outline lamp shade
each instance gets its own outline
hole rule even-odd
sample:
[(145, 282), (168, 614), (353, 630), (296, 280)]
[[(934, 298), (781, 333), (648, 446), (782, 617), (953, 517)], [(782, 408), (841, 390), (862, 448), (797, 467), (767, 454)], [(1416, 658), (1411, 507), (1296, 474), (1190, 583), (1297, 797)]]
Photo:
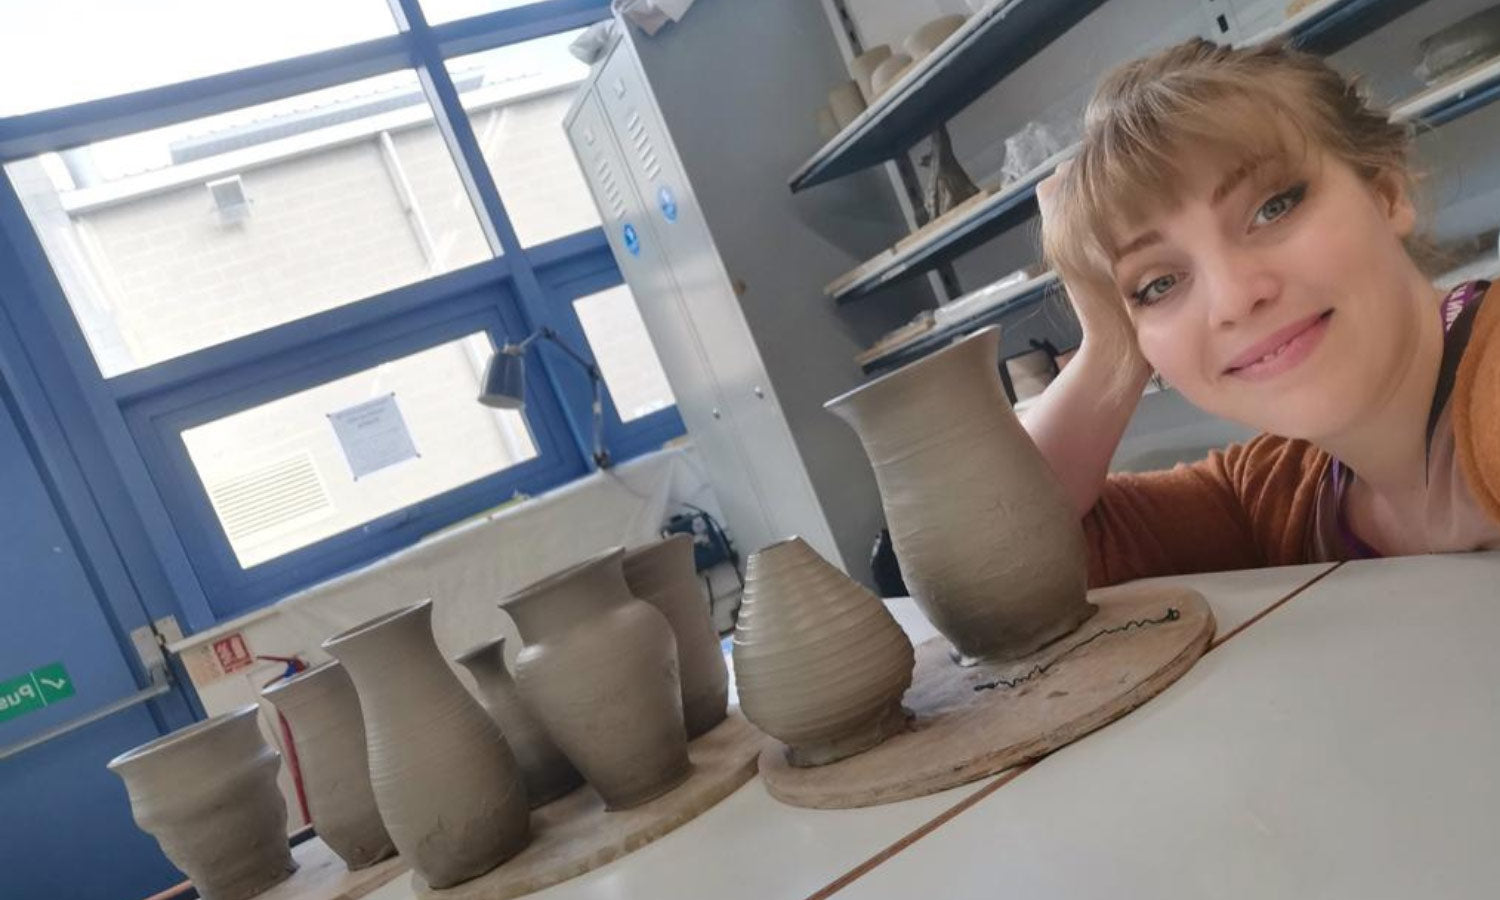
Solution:
[(524, 405), (525, 373), (524, 349), (508, 344), (496, 350), (486, 368), (479, 398), (480, 404), (499, 409), (521, 409)]

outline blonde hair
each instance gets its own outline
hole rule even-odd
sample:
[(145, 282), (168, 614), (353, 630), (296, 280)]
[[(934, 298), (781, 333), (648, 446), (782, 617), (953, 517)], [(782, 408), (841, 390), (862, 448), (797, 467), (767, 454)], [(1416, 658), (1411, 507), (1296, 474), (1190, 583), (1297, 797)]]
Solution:
[(1081, 319), (1105, 341), (1134, 340), (1126, 301), (1113, 279), (1112, 227), (1173, 207), (1182, 199), (1184, 162), (1216, 153), (1235, 163), (1267, 161), (1292, 164), (1292, 157), (1316, 147), (1343, 161), (1363, 177), (1396, 176), (1410, 190), (1414, 180), (1410, 167), (1411, 133), (1368, 102), (1358, 85), (1313, 55), (1274, 45), (1238, 50), (1196, 38), (1116, 69), (1101, 82), (1087, 108), (1080, 150), (1062, 175), (1042, 229), (1045, 257), (1070, 288)]

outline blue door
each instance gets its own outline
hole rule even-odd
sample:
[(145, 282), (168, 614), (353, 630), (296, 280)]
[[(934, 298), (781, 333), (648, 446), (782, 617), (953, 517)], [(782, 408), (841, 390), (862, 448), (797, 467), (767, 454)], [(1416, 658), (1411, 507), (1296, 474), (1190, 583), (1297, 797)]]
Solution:
[(182, 697), (172, 685), (153, 686), (132, 667), (129, 633), (147, 618), (137, 601), (132, 609), (102, 588), (96, 561), (81, 550), (76, 519), (65, 508), (55, 475), (59, 461), (45, 458), (24, 421), (17, 397), (0, 368), (0, 708), (0, 896), (8, 900), (134, 900), (161, 890), (182, 879), (151, 839), (134, 825), (123, 785), (104, 766), (114, 756), (164, 733), (164, 700), (181, 709)]

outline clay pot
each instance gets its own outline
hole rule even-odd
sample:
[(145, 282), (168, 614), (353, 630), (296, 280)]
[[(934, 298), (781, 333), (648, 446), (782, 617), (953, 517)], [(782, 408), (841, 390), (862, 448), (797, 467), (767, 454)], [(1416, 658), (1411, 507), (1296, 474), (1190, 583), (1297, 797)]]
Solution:
[(904, 728), (908, 717), (900, 702), (911, 682), (914, 659), (912, 644), (878, 597), (824, 560), (798, 537), (774, 544), (748, 558), (745, 589), (733, 643), (733, 660), (741, 710), (750, 721), (788, 746), (788, 761), (797, 766), (819, 766), (870, 749)]
[(851, 80), (838, 85), (828, 92), (828, 106), (840, 130), (847, 127), (867, 108), (860, 88)]
[(541, 724), (525, 706), (505, 662), (505, 637), (498, 637), (472, 648), (456, 658), (475, 678), (481, 703), (496, 723), (519, 763), (531, 807), (536, 808), (566, 795), (583, 783), (583, 777), (550, 738)]
[(344, 665), (356, 688), (365, 724), (372, 787), (382, 819), (403, 857), (432, 888), (448, 887), (481, 875), (522, 850), (530, 840), (528, 806), (517, 763), (495, 724), (464, 687), (436, 647), (431, 628), (431, 601), (424, 602), (381, 616), (329, 638), (321, 646)]
[(830, 140), (836, 136), (840, 130), (839, 124), (831, 109), (826, 105), (819, 108), (816, 113), (816, 125), (819, 136), (825, 141)]
[(872, 96), (871, 100), (879, 97), (888, 91), (892, 85), (901, 79), (913, 64), (912, 58), (905, 53), (892, 55), (878, 66), (870, 78)]
[(125, 782), (136, 824), (157, 839), (166, 857), (189, 877), (203, 900), (241, 900), (259, 894), (289, 877), (296, 869), (288, 846), (286, 805), (276, 783), (281, 755), (265, 741), (258, 724), (258, 706), (252, 705), (186, 727), (114, 758), (107, 767)]
[(725, 719), (728, 699), (728, 672), (718, 635), (712, 623), (711, 613), (695, 568), (693, 538), (685, 534), (679, 534), (627, 553), (623, 560), (623, 571), (630, 593), (653, 606), (664, 615), (675, 637), (680, 677), (682, 705), (687, 736), (691, 739), (707, 732)]
[(370, 781), (364, 724), (355, 687), (343, 667), (336, 661), (317, 666), (265, 689), (261, 695), (285, 717), (294, 742), (296, 760), (312, 822), (320, 838), (353, 870), (368, 867), (396, 853), (395, 847), (380, 817)]
[(961, 14), (952, 14), (929, 21), (905, 40), (904, 47), (913, 60), (921, 60), (939, 46), (963, 25), (967, 17)]
[(873, 465), (894, 545), (906, 584), (930, 622), (954, 644), (961, 662), (1010, 660), (1027, 655), (1081, 625), (1096, 609), (1086, 601), (1086, 551), (1081, 524), (1062, 487), (1010, 409), (998, 372), (999, 328), (991, 326), (829, 402), (825, 406), (855, 428)]
[(857, 84), (860, 94), (866, 102), (872, 102), (875, 96), (871, 83), (872, 76), (876, 69), (893, 54), (890, 45), (882, 44), (865, 51), (852, 59), (849, 64), (850, 75)]
[(623, 549), (615, 548), (527, 587), (499, 604), (513, 619), (525, 644), (516, 661), (516, 681), (523, 699), (561, 749), (599, 793), (609, 809), (624, 809), (642, 804), (680, 785), (690, 775), (675, 642), (671, 629), (661, 612), (630, 595), (622, 570)]

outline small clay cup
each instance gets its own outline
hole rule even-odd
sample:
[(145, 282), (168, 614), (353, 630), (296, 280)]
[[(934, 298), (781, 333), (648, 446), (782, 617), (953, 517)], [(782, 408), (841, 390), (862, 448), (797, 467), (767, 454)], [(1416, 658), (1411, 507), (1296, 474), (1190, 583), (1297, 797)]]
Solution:
[(276, 782), (281, 755), (266, 742), (258, 725), (258, 706), (250, 705), (184, 728), (116, 757), (107, 767), (124, 781), (137, 825), (156, 838), (167, 858), (187, 875), (203, 900), (246, 900), (287, 879), (297, 869), (289, 849), (286, 805)]

